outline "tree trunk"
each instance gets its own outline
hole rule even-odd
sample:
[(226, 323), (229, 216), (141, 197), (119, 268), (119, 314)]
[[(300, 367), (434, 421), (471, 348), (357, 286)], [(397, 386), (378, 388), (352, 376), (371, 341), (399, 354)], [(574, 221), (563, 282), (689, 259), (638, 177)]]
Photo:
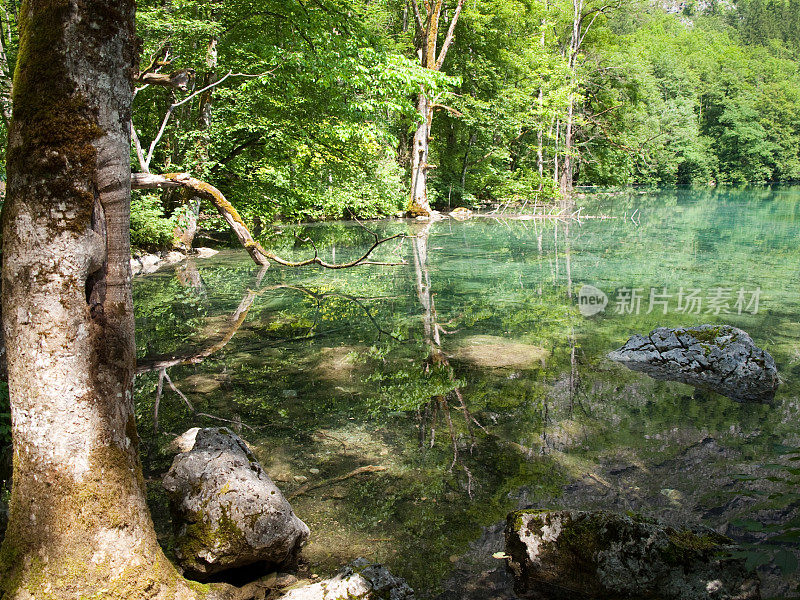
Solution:
[(573, 184), (573, 166), (572, 157), (574, 141), (574, 98), (570, 95), (565, 125), (564, 144), (564, 156), (560, 178), (560, 190), (563, 198), (566, 198), (572, 192)]
[(465, 151), (462, 167), (460, 183), (461, 185), (461, 192), (462, 200), (464, 195), (466, 187), (466, 179), (468, 171), (469, 163), (469, 154), (477, 139), (477, 133), (472, 133), (470, 136), (467, 148)]
[(429, 106), (429, 101), (424, 93), (419, 93), (417, 106), (420, 122), (414, 135), (411, 160), (412, 160), (411, 185), (411, 199), (408, 212), (413, 216), (428, 216), (432, 213), (427, 194), (427, 174), (430, 167), (428, 163), (430, 127), (432, 112)]
[(129, 261), (130, 137), (131, 76), (136, 62), (134, 0), (28, 0), (20, 13), (20, 50), (15, 77), (8, 160), (9, 194), (3, 212), (2, 310), (7, 346), (14, 454), (14, 475), (8, 529), (0, 553), (0, 597), (5, 598), (193, 598), (196, 594), (168, 562), (159, 547), (145, 500), (132, 398), (135, 352)]
[[(445, 37), (437, 54), (439, 25), (443, 9), (443, 1), (424, 2), (424, 17), (418, 0), (411, 0), (416, 24), (415, 47), (422, 67), (436, 71), (440, 71), (446, 56), (455, 38), (455, 29), (465, 0), (458, 0)], [(411, 154), (411, 194), (407, 212), (413, 216), (431, 216), (432, 212), (427, 195), (427, 172), (434, 167), (429, 164), (429, 144), (434, 104), (423, 89), (418, 96), (417, 108), (420, 121), (415, 132)]]

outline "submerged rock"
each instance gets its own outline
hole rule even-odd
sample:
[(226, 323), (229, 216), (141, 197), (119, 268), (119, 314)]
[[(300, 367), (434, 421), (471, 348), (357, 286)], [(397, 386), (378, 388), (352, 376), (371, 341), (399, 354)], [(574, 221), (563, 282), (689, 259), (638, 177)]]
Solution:
[(524, 510), (509, 514), (506, 527), (506, 550), (509, 568), (515, 576), (515, 589), (522, 597), (540, 600), (620, 599), (678, 600), (760, 600), (760, 582), (755, 572), (746, 568), (744, 558), (734, 558), (731, 553), (737, 549), (732, 541), (710, 529), (700, 527), (678, 530), (649, 519), (599, 512), (546, 511)]
[(475, 335), (461, 339), (451, 353), (452, 357), (482, 368), (507, 369), (530, 369), (543, 365), (550, 353), (545, 349), (540, 347), (497, 336), (483, 335)]
[(772, 399), (780, 382), (774, 360), (767, 352), (756, 346), (746, 332), (731, 326), (702, 325), (694, 328), (659, 328), (650, 332), (649, 336), (633, 335), (621, 349), (609, 353), (608, 357), (636, 371), (641, 371), (656, 379), (679, 381), (697, 387), (714, 391), (738, 401), (768, 401)]
[(384, 566), (371, 563), (365, 559), (359, 558), (349, 565), (345, 567), (333, 578), (309, 585), (297, 588), (281, 596), (279, 600), (414, 600), (414, 592), (402, 578), (396, 577)]
[(294, 513), (288, 502), (241, 439), (226, 428), (194, 428), (185, 433), (173, 443), (174, 448), (180, 450), (163, 482), (168, 493), (176, 532), (176, 556), (180, 564), (189, 574), (201, 578), (226, 570), (261, 563), (278, 566), (293, 562), (309, 534), (309, 529)]
[[(130, 257), (130, 265), (132, 276), (148, 274), (153, 273), (162, 267), (177, 264), (187, 259), (187, 255), (182, 252), (172, 251), (149, 254), (144, 254)], [(207, 258), (215, 255), (219, 252), (210, 248), (205, 248), (201, 247), (189, 251), (193, 257), (202, 258)]]
[(207, 258), (212, 257), (219, 253), (219, 251), (211, 248), (205, 247), (200, 247), (192, 249), (190, 253), (195, 256), (199, 258)]
[(473, 216), (473, 211), (464, 207), (457, 207), (450, 212), (449, 215), (451, 217), (461, 221), (469, 219)]
[(147, 274), (155, 272), (161, 265), (161, 257), (155, 254), (145, 254), (145, 255), (133, 257), (130, 260), (130, 264), (132, 275)]

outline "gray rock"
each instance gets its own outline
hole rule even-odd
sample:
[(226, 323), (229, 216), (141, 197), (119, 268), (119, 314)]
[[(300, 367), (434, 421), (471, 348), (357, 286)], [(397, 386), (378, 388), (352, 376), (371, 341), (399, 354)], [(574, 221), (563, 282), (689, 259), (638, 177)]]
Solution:
[(193, 428), (178, 438), (172, 446), (179, 451), (163, 482), (168, 493), (176, 532), (176, 557), (183, 568), (192, 575), (201, 578), (226, 570), (257, 563), (267, 563), (275, 567), (293, 562), (309, 534), (309, 529), (294, 513), (288, 502), (241, 439), (226, 428)]
[(203, 247), (199, 247), (194, 249), (193, 249), (192, 253), (199, 258), (208, 258), (214, 256), (220, 252), (211, 248)]
[(183, 261), (187, 258), (186, 254), (176, 251), (171, 251), (161, 255), (162, 261), (164, 265), (171, 265), (179, 263)]
[(132, 274), (134, 276), (141, 274), (149, 274), (154, 272), (162, 266), (162, 261), (161, 257), (155, 254), (145, 254), (140, 256), (131, 258), (130, 262)]
[(509, 514), (506, 527), (506, 550), (509, 568), (515, 577), (515, 589), (522, 597), (539, 600), (621, 599), (679, 600), (760, 600), (760, 584), (757, 574), (745, 567), (745, 559), (731, 556), (737, 549), (733, 542), (711, 529), (700, 527), (678, 530), (649, 519), (599, 512), (546, 511), (524, 510)]
[(402, 578), (393, 576), (387, 568), (379, 564), (370, 563), (366, 559), (360, 558), (344, 568), (334, 577), (318, 583), (297, 588), (281, 596), (279, 600), (414, 600), (414, 592)]
[(643, 372), (656, 379), (677, 381), (719, 393), (738, 401), (771, 401), (780, 382), (773, 358), (765, 351), (755, 345), (749, 335), (740, 329), (725, 325), (702, 325), (697, 327), (676, 329), (660, 328), (651, 331), (649, 336), (633, 335), (623, 347), (608, 354), (609, 358), (622, 364), (633, 370)]

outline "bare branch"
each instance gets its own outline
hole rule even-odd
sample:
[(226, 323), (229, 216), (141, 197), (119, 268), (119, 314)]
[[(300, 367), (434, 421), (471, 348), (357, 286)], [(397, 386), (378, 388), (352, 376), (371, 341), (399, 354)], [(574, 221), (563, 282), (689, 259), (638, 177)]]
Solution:
[(416, 23), (419, 31), (424, 31), (425, 27), (424, 23), (421, 16), (419, 8), (418, 0), (411, 0), (411, 2)]
[(149, 165), (145, 159), (144, 154), (137, 131), (132, 120), (130, 122), (131, 137), (134, 144), (138, 160), (139, 160), (140, 167), (145, 174), (149, 174)]
[(403, 237), (408, 237), (403, 233), (399, 233), (385, 238), (380, 238), (375, 233), (375, 241), (365, 253), (360, 257), (350, 262), (334, 264), (325, 262), (317, 256), (310, 259), (294, 262), (283, 259), (267, 251), (262, 252), (268, 259), (284, 266), (295, 267), (306, 266), (316, 264), (322, 267), (330, 269), (340, 269), (349, 268), (360, 265), (369, 265), (392, 266), (405, 265), (406, 261), (396, 262), (378, 262), (366, 260), (376, 248), (386, 242)]
[(156, 52), (152, 54), (150, 64), (145, 68), (141, 70), (135, 79), (137, 79), (143, 75), (157, 71), (162, 67), (170, 65), (172, 61), (169, 58), (170, 48), (170, 44), (169, 40), (165, 40)]
[[(272, 69), (264, 73), (256, 74), (234, 73), (230, 71), (220, 79), (194, 92), (185, 98), (170, 105), (166, 112), (159, 131), (149, 147), (144, 170), (149, 170), (155, 148), (165, 132), (166, 127), (174, 110), (184, 104), (190, 101), (197, 96), (206, 92), (218, 86), (230, 77), (260, 78), (271, 74), (283, 64), (283, 62)], [(151, 81), (150, 83), (156, 83)]]
[(165, 368), (161, 371), (164, 377), (171, 388), (174, 392), (178, 394), (187, 405), (191, 412), (194, 413), (196, 412), (193, 406), (187, 397), (176, 387), (167, 373)]
[(596, 8), (580, 16), (578, 27), (582, 27), (584, 19), (592, 15), (592, 18), (589, 24), (584, 30), (578, 41), (576, 50), (580, 48), (586, 36), (597, 18), (601, 14), (605, 14), (606, 10), (620, 8), (621, 4), (621, 0), (619, 1), (604, 5), (598, 8)]
[(445, 40), (440, 51), (439, 57), (436, 61), (435, 69), (440, 71), (448, 51), (454, 40), (455, 28), (459, 18), (465, 0), (459, 0), (449, 27)]
[(214, 415), (206, 413), (195, 413), (196, 416), (200, 417), (204, 417), (220, 421), (234, 424), (239, 425), (251, 431), (256, 431), (256, 429), (249, 425), (238, 420), (233, 420), (224, 418)]
[(434, 109), (441, 109), (445, 110), (450, 113), (459, 118), (465, 115), (456, 109), (446, 105), (438, 103), (430, 103), (430, 107)]
[(180, 106), (188, 102), (197, 96), (219, 85), (232, 75), (232, 71), (230, 71), (217, 81), (210, 84), (201, 89), (196, 91), (182, 100), (172, 104), (167, 110), (158, 133), (150, 145), (146, 160), (146, 166), (148, 169), (156, 146), (162, 137), (173, 111)]
[(287, 500), (291, 500), (296, 497), (315, 489), (337, 483), (361, 474), (387, 471), (388, 467), (375, 465), (367, 465), (355, 469), (349, 473), (319, 482), (305, 484), (292, 493), (287, 496)]

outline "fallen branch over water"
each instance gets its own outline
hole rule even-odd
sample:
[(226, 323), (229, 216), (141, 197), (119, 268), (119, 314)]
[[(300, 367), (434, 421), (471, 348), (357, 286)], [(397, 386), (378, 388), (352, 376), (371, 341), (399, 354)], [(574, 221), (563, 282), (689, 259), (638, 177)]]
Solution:
[(395, 266), (405, 264), (405, 262), (380, 262), (368, 260), (373, 251), (379, 246), (391, 240), (408, 237), (402, 233), (383, 238), (365, 228), (374, 238), (373, 245), (360, 257), (347, 263), (329, 263), (320, 258), (316, 247), (310, 239), (302, 240), (311, 244), (314, 250), (314, 257), (299, 261), (289, 261), (266, 250), (253, 238), (238, 212), (217, 188), (210, 184), (192, 177), (187, 173), (168, 173), (160, 176), (148, 173), (132, 173), (131, 178), (131, 189), (154, 189), (182, 187), (190, 190), (197, 196), (211, 202), (235, 234), (256, 264), (267, 265), (271, 262), (290, 267), (301, 267), (315, 264), (328, 269), (343, 269), (361, 265)]
[(357, 468), (346, 474), (319, 482), (305, 484), (287, 496), (287, 500), (291, 500), (298, 496), (305, 494), (310, 491), (337, 483), (362, 474), (387, 471), (389, 469), (385, 466), (373, 465), (368, 465)]

